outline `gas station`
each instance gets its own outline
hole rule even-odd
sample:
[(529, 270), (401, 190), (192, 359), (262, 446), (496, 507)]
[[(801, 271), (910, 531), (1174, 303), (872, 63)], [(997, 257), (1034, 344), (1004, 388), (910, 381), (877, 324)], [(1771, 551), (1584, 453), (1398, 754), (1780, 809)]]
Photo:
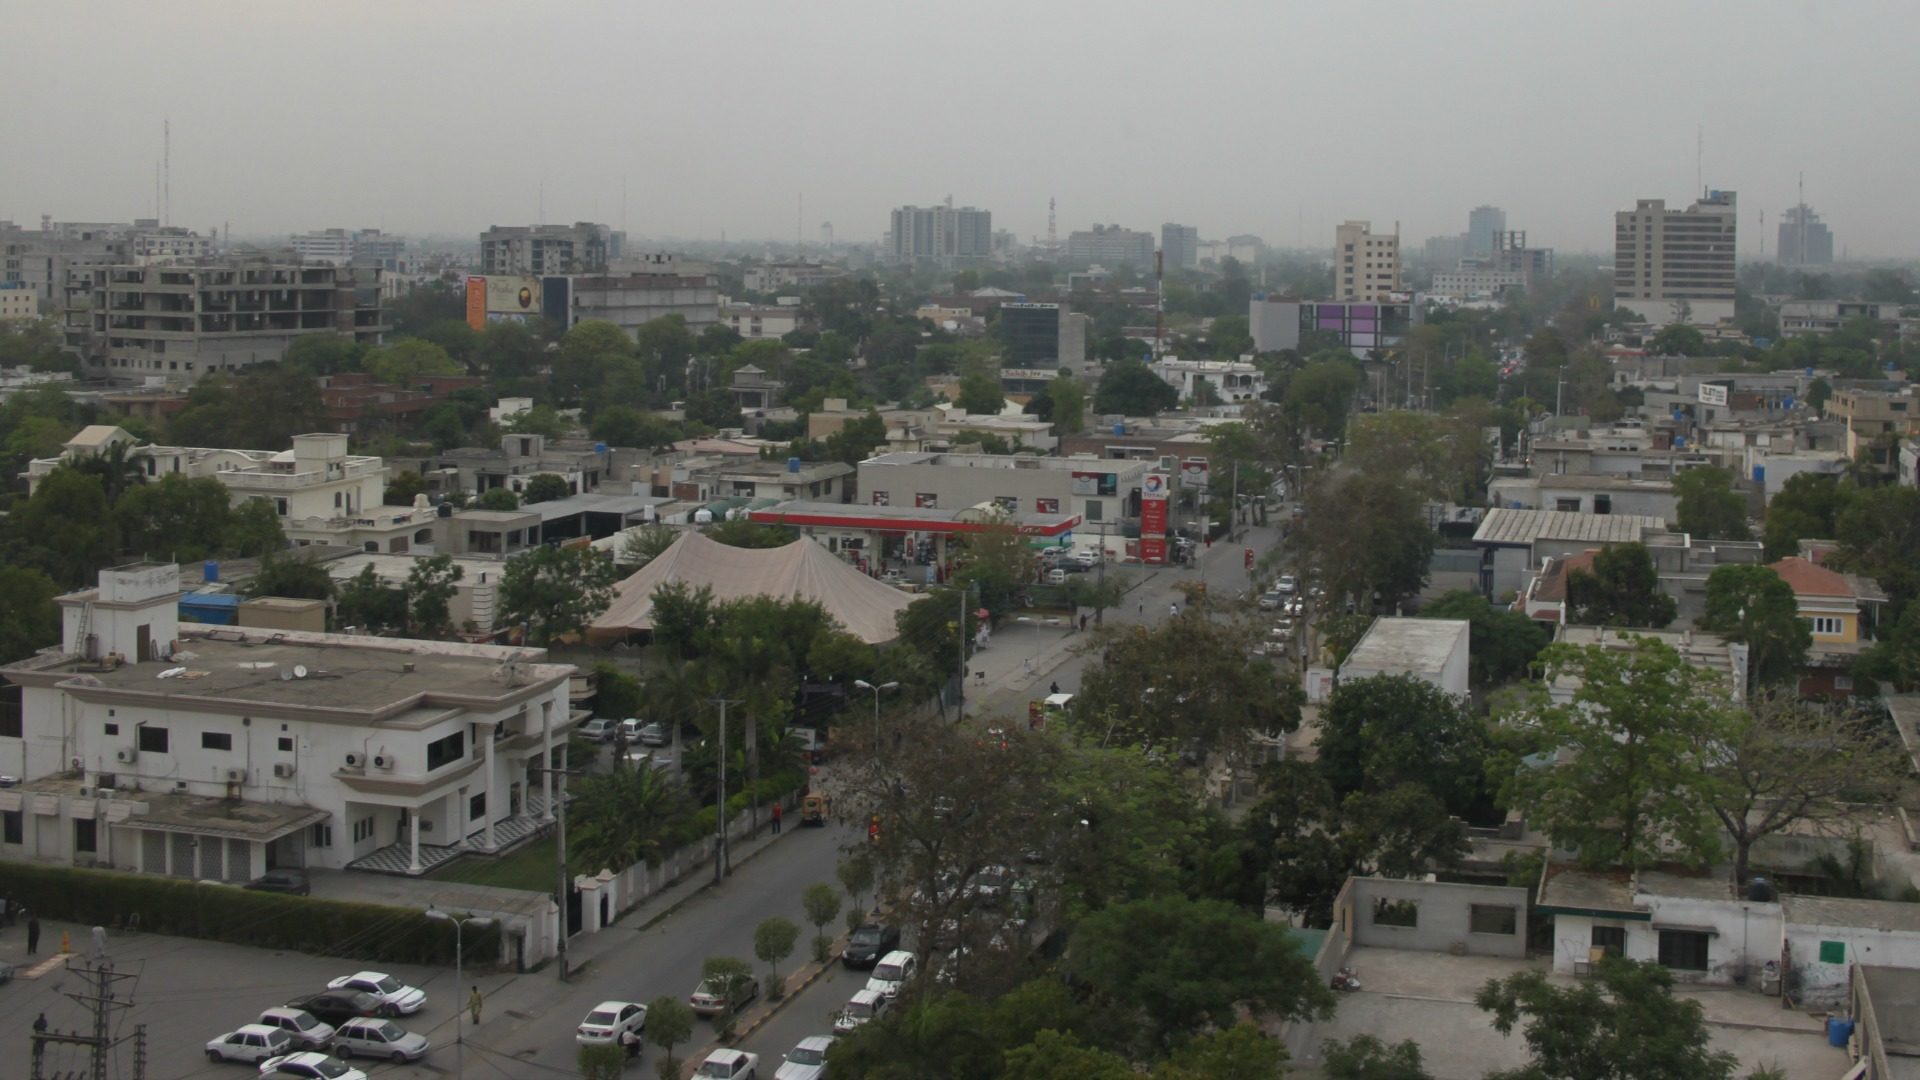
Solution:
[(1009, 513), (992, 502), (956, 509), (800, 501), (790, 501), (747, 512), (753, 522), (795, 528), (868, 573), (876, 574), (889, 565), (927, 569), (920, 581), (930, 584), (943, 580), (952, 538), (1010, 526), (1027, 537), (1034, 546), (1072, 547), (1075, 528), (1083, 522), (1079, 515)]

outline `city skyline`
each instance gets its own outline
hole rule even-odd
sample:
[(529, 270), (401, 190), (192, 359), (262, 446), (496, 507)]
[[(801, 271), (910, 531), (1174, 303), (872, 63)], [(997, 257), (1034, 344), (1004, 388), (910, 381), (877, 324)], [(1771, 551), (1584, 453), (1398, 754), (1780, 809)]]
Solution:
[[(937, 17), (859, 1), (820, 10), (761, 5), (643, 12), (613, 3), (579, 3), (529, 19), (523, 7), (426, 3), (395, 10), (352, 2), (327, 12), (204, 2), (183, 12), (123, 3), (17, 12), (0, 57), (34, 93), (33, 107), (0, 115), (0, 134), (19, 166), (0, 178), (0, 219), (117, 220), (154, 215), (163, 126), (171, 126), (170, 223), (255, 237), (341, 226), (413, 234), (477, 234), (488, 226), (598, 220), (639, 238), (816, 240), (825, 221), (842, 243), (878, 242), (895, 206), (977, 205), (1023, 241), (1045, 236), (1048, 198), (1057, 198), (1059, 235), (1103, 222), (1151, 232), (1167, 221), (1191, 222), (1209, 239), (1250, 232), (1279, 247), (1330, 247), (1339, 221), (1365, 218), (1409, 243), (1463, 231), (1469, 209), (1488, 203), (1527, 223), (1534, 242), (1568, 251), (1609, 251), (1612, 215), (1645, 197), (1685, 204), (1704, 187), (1741, 192), (1741, 258), (1759, 257), (1768, 222), (1799, 201), (1796, 182), (1857, 259), (1920, 254), (1920, 219), (1893, 168), (1845, 168), (1873, 138), (1867, 117), (1920, 82), (1897, 54), (1903, 33), (1865, 35), (1783, 0), (1730, 6), (1635, 3), (1596, 9), (1378, 4), (1286, 10), (1224, 3), (1179, 12), (1134, 3), (1105, 7), (1094, 26), (1077, 6), (981, 5), (962, 23), (937, 22), (952, 43), (934, 63), (879, 44), (933, 33)], [(576, 56), (563, 77), (508, 89), (465, 60), (511, 44), (512, 56)], [(1074, 100), (1070, 125), (980, 122), (980, 104)], [(1738, 55), (1703, 48), (1733, 19), (1773, 30), (1744, 39)], [(1353, 80), (1340, 74), (1359, 43), (1381, 77)], [(1920, 21), (1910, 8), (1860, 3), (1890, 27)], [(1786, 69), (1823, 71), (1817, 95), (1776, 76)], [(87, 64), (75, 66), (60, 40), (87, 41)], [(1471, 41), (1479, 62), (1464, 65), (1445, 41)], [(1002, 32), (1017, 11), (1022, 35), (1010, 46)], [(1119, 79), (1133, 66), (1165, 78)]]

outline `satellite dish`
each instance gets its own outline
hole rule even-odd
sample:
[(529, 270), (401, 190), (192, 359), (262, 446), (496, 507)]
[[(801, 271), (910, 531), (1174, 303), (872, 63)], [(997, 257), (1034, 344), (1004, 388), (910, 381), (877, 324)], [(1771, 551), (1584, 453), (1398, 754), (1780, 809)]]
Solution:
[(283, 670), (278, 673), (279, 681), (291, 681), (293, 677), (292, 671)]
[(298, 679), (303, 679), (307, 677), (309, 673), (307, 668), (303, 665), (296, 664), (293, 670), (294, 677)]

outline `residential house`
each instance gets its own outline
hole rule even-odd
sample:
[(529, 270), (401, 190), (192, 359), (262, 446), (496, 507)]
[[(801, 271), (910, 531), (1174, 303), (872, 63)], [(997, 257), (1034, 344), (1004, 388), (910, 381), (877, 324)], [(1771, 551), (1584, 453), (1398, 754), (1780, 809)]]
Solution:
[(1849, 697), (1854, 689), (1850, 671), (1853, 662), (1871, 645), (1865, 631), (1888, 598), (1876, 583), (1864, 578), (1839, 573), (1808, 559), (1792, 555), (1769, 565), (1793, 589), (1799, 616), (1808, 626), (1812, 640), (1798, 689), (1803, 696)]

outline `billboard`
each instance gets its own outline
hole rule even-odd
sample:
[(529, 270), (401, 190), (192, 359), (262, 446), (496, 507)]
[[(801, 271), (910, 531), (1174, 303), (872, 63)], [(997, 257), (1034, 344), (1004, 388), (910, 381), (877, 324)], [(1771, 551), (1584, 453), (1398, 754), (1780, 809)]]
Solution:
[(1163, 537), (1151, 537), (1143, 536), (1138, 543), (1139, 556), (1142, 563), (1153, 565), (1165, 564), (1167, 560), (1167, 540)]
[(1164, 538), (1167, 532), (1168, 520), (1168, 501), (1164, 498), (1153, 498), (1143, 497), (1141, 504), (1141, 523), (1140, 532), (1143, 540), (1154, 538)]
[(466, 283), (466, 321), (474, 330), (484, 330), (488, 322), (507, 321), (526, 321), (541, 314), (544, 291), (539, 278), (518, 275), (483, 276), (468, 276)]
[(1181, 461), (1181, 481), (1183, 486), (1190, 488), (1208, 488), (1210, 462), (1205, 458), (1188, 457)]
[(1117, 474), (1108, 472), (1091, 472), (1073, 471), (1071, 475), (1071, 493), (1080, 496), (1104, 496), (1109, 497), (1117, 495)]
[(1727, 386), (1710, 383), (1701, 383), (1698, 388), (1698, 398), (1701, 404), (1724, 406), (1728, 406), (1729, 391)]
[(484, 330), (486, 325), (486, 298), (487, 278), (480, 276), (469, 276), (465, 282), (466, 321), (471, 328), (477, 331)]

